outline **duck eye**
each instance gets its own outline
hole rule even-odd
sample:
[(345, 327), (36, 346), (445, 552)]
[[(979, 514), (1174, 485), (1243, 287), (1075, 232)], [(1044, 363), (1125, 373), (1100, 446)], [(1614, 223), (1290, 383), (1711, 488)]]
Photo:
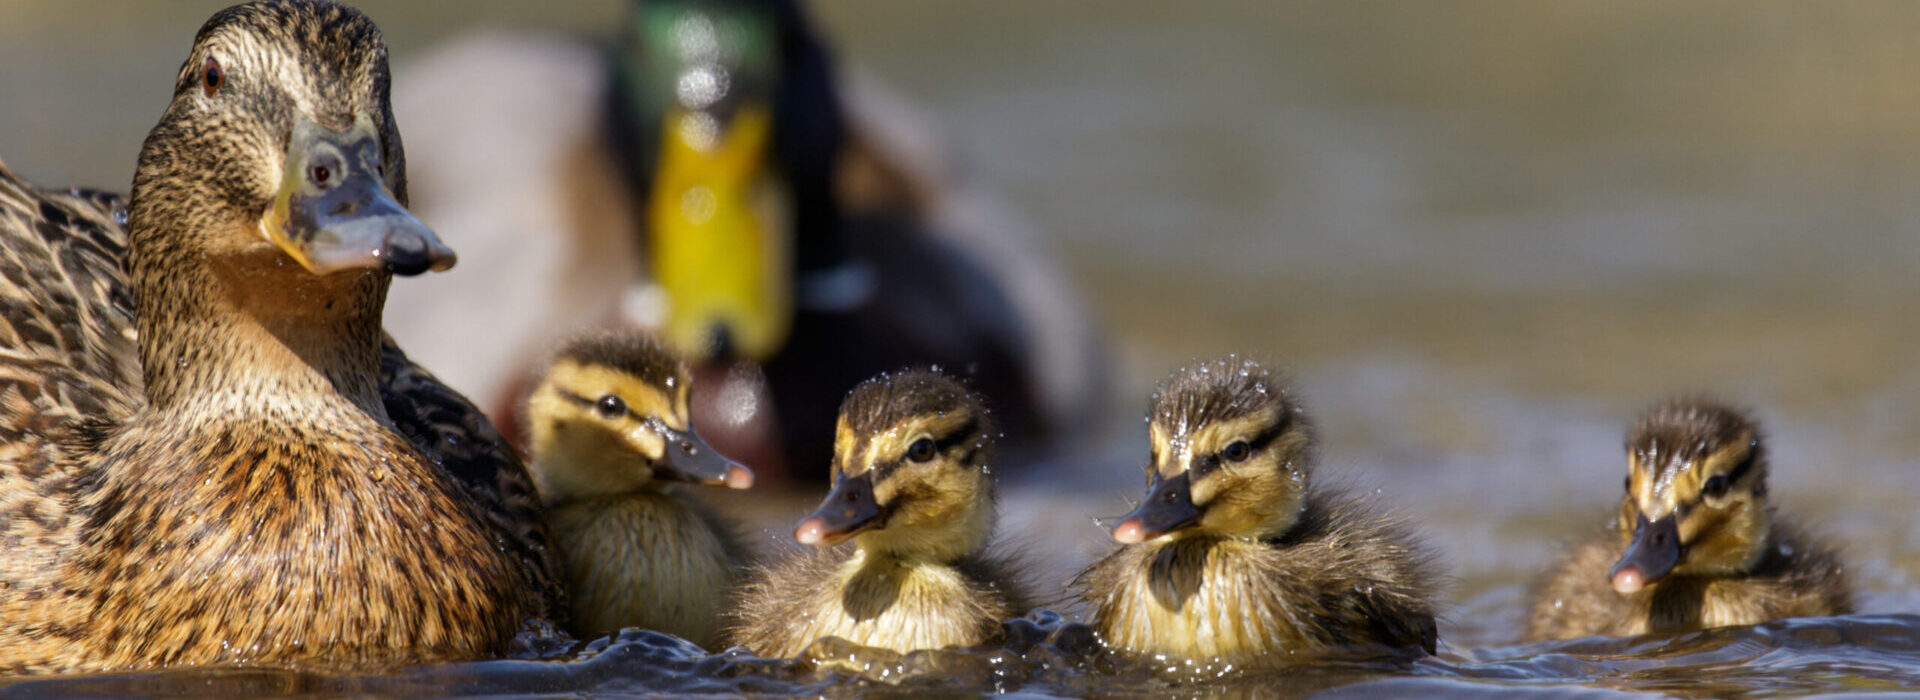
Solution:
[(922, 463), (930, 461), (934, 456), (936, 449), (934, 442), (929, 438), (921, 438), (910, 445), (906, 454), (911, 461)]
[(1729, 488), (1729, 484), (1725, 475), (1715, 475), (1707, 480), (1703, 486), (1701, 493), (1706, 496), (1716, 498), (1725, 494)]
[(1251, 446), (1246, 441), (1236, 441), (1226, 446), (1220, 454), (1226, 459), (1233, 462), (1240, 462), (1244, 461), (1250, 457), (1252, 452)]
[(604, 417), (612, 418), (627, 414), (627, 404), (617, 395), (609, 394), (600, 398), (595, 405), (596, 410)]
[(214, 58), (207, 58), (203, 66), (203, 83), (205, 95), (212, 97), (224, 82), (224, 73), (219, 64)]

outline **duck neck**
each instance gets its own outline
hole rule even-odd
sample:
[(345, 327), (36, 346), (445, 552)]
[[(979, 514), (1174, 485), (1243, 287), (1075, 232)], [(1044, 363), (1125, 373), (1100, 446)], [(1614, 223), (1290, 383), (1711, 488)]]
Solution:
[(355, 408), (383, 423), (387, 420), (378, 389), (381, 313), (389, 277), (376, 271), (353, 271), (315, 277), (271, 245), (263, 244), (241, 252), (162, 266), (157, 256), (132, 256), (141, 357), (148, 401), (157, 410), (212, 406), (226, 415), (257, 413), (293, 403), (309, 409), (330, 404)]

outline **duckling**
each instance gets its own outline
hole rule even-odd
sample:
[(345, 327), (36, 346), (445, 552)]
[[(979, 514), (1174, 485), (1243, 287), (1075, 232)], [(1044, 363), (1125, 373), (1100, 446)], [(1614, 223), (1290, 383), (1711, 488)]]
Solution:
[(377, 27), (357, 11), (331, 3), (272, 0), (223, 9), (203, 25), (176, 80), (170, 105), (143, 145), (131, 197), (37, 191), (0, 167), (0, 301), (5, 307), (0, 350), (0, 672), (82, 671), (234, 663), (366, 669), (405, 663), (480, 657), (501, 650), (530, 619), (565, 617), (526, 469), (479, 412), (405, 357), (381, 332), (381, 307), (392, 276), (445, 270), (455, 254), (405, 209), (405, 159), (389, 107), (386, 49)]
[(1279, 377), (1253, 362), (1232, 357), (1195, 364), (1177, 371), (1157, 388), (1149, 417), (1149, 494), (1112, 528), (1112, 537), (1124, 546), (1077, 575), (1073, 585), (1091, 607), (1092, 624), (1111, 647), (1127, 653), (1241, 665), (1272, 654), (1363, 644), (1436, 650), (1435, 575), (1430, 557), (1405, 527), (1360, 498), (1311, 486), (1315, 437), (1311, 422)]
[(726, 598), (737, 586), (737, 574), (749, 557), (732, 524), (676, 487), (680, 482), (750, 488), (754, 473), (717, 453), (695, 433), (688, 419), (689, 378), (686, 363), (649, 336), (627, 333), (599, 333), (578, 338), (560, 349), (529, 400), (532, 469), (565, 565), (573, 607), (572, 633), (585, 639), (633, 626), (673, 633), (712, 649), (718, 641)]
[[(821, 637), (836, 636), (857, 644), (896, 651), (978, 645), (997, 636), (1001, 622), (1028, 609), (1028, 597), (1005, 561), (985, 553), (996, 515), (989, 461), (994, 426), (979, 399), (958, 381), (933, 371), (907, 371), (877, 376), (857, 386), (844, 401), (837, 421), (832, 489), (818, 509), (797, 524), (794, 539), (817, 549), (758, 571), (742, 593), (731, 640), (764, 656), (793, 657)], [(852, 551), (825, 549), (851, 539)]]
[(1526, 637), (1531, 640), (1684, 632), (1711, 627), (1755, 624), (1778, 618), (1845, 614), (1852, 611), (1851, 587), (1836, 551), (1776, 514), (1768, 501), (1766, 448), (1758, 424), (1744, 412), (1705, 398), (1670, 400), (1650, 408), (1631, 429), (1626, 443), (1628, 471), (1618, 516), (1605, 534), (1582, 544), (1558, 561), (1535, 587)]

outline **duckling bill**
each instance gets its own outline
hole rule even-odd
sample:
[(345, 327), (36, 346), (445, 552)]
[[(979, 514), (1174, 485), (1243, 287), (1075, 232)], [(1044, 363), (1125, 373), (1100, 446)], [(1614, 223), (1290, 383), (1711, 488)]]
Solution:
[[(732, 641), (765, 656), (795, 657), (821, 637), (837, 636), (857, 644), (900, 651), (987, 643), (999, 633), (1001, 622), (1027, 609), (1026, 595), (1002, 561), (986, 553), (996, 513), (990, 469), (992, 421), (976, 396), (952, 378), (922, 370), (877, 376), (855, 388), (842, 405), (836, 433), (832, 489), (817, 510), (797, 523), (794, 539), (815, 549), (759, 571), (742, 594)], [(851, 550), (826, 548), (851, 541)]]
[(529, 399), (532, 468), (565, 564), (573, 606), (573, 634), (590, 639), (633, 626), (676, 634), (712, 649), (720, 642), (721, 618), (749, 555), (731, 523), (678, 487), (685, 483), (745, 489), (753, 484), (753, 472), (710, 448), (689, 425), (687, 363), (649, 336), (605, 331), (573, 340), (559, 351)]
[(1113, 526), (1112, 537), (1124, 546), (1080, 573), (1073, 585), (1092, 608), (1092, 623), (1109, 645), (1123, 652), (1243, 665), (1273, 654), (1359, 644), (1435, 650), (1434, 598), (1438, 579), (1422, 546), (1399, 523), (1360, 498), (1309, 486), (1315, 441), (1310, 421), (1279, 379), (1254, 362), (1231, 358), (1196, 364), (1175, 373), (1157, 389), (1150, 414), (1149, 491), (1138, 507)]
[(1758, 424), (1744, 412), (1707, 399), (1684, 399), (1662, 403), (1648, 410), (1628, 434), (1626, 490), (1610, 532), (1576, 547), (1535, 586), (1527, 637), (1533, 640), (1682, 632), (1710, 627), (1753, 624), (1784, 617), (1846, 614), (1852, 610), (1850, 585), (1835, 551), (1774, 512), (1768, 500), (1768, 458)]

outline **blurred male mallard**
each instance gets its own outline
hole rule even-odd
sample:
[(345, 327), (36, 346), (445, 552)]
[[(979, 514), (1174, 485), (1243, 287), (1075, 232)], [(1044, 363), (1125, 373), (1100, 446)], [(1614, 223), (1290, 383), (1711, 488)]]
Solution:
[[(1062, 275), (978, 194), (946, 181), (922, 134), (867, 85), (843, 79), (798, 6), (787, 0), (651, 0), (633, 3), (611, 48), (555, 37), (493, 35), (463, 40), (421, 59), (401, 74), (400, 116), (436, 129), (409, 138), (410, 154), (423, 167), (415, 185), (419, 209), (462, 237), (463, 267), (449, 276), (461, 292), (396, 290), (389, 323), (398, 338), (457, 387), (483, 399), (503, 425), (519, 405), (548, 339), (588, 327), (631, 325), (654, 329), (696, 360), (695, 420), (722, 450), (778, 477), (781, 462), (816, 471), (831, 458), (833, 417), (818, 409), (864, 378), (899, 366), (935, 364), (970, 375), (1017, 440), (1062, 435), (1098, 419), (1105, 362), (1087, 315)], [(463, 341), (483, 331), (494, 343)]]
[(0, 661), (0, 672), (72, 671), (237, 663), (355, 668), (483, 657), (503, 649), (527, 620), (563, 614), (542, 523), (523, 464), (477, 410), (406, 359), (381, 333), (381, 306), (392, 277), (450, 267), (454, 253), (406, 210), (406, 163), (388, 101), (387, 51), (376, 25), (356, 11), (333, 3), (271, 0), (226, 9), (205, 22), (177, 76), (171, 103), (141, 150), (130, 201), (101, 193), (37, 191), (0, 166), (0, 321)]
[(1679, 399), (1658, 404), (1647, 411), (1629, 433), (1627, 444), (1628, 471), (1618, 516), (1603, 535), (1578, 545), (1546, 574), (1533, 591), (1527, 637), (1535, 640), (1682, 632), (1711, 627), (1755, 624), (1778, 618), (1845, 614), (1852, 611), (1851, 586), (1835, 551), (1774, 512), (1768, 498), (1768, 459), (1758, 424), (1744, 412), (1708, 399)]

